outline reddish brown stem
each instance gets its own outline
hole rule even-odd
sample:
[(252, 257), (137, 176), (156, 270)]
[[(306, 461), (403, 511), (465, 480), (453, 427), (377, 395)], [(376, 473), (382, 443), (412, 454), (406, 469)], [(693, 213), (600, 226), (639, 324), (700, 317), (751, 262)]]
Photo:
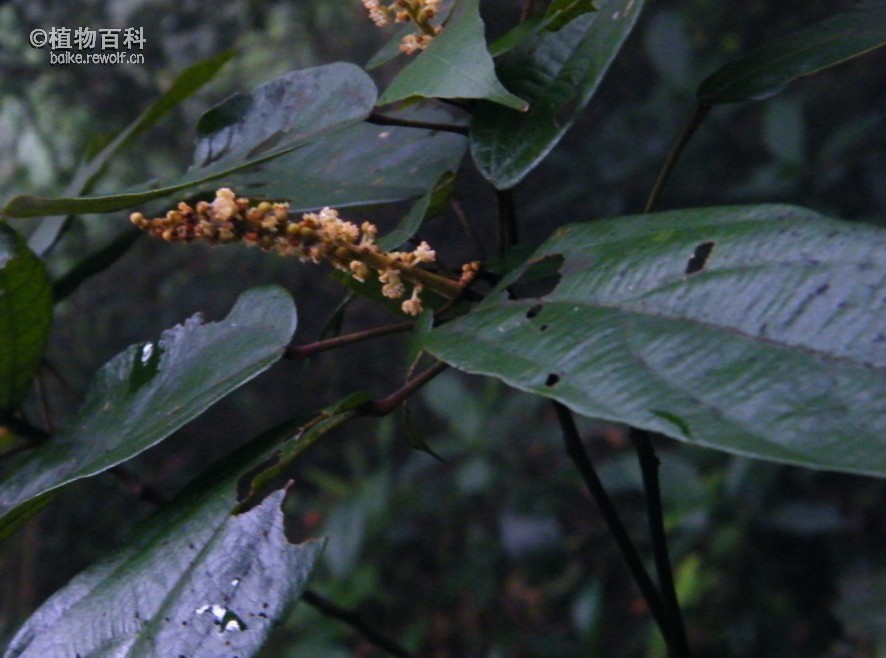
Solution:
[(299, 346), (291, 345), (286, 348), (284, 356), (290, 359), (303, 359), (325, 351), (368, 340), (377, 337), (406, 332), (412, 329), (414, 323), (409, 321), (392, 324), (344, 335)]

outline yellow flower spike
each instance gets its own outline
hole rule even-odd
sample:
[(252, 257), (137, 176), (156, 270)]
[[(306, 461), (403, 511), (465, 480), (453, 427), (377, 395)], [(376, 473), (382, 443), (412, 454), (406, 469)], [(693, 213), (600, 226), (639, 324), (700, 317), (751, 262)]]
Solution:
[(212, 202), (200, 201), (193, 208), (183, 201), (163, 217), (151, 219), (136, 211), (129, 216), (133, 224), (150, 235), (172, 242), (202, 241), (213, 245), (239, 242), (281, 255), (318, 263), (326, 260), (334, 267), (351, 275), (358, 281), (365, 282), (376, 272), (382, 285), (382, 294), (391, 299), (402, 299), (406, 291), (406, 283), (412, 284), (412, 297), (403, 302), (403, 313), (414, 315), (421, 312), (420, 292), (426, 288), (450, 299), (458, 297), (469, 279), (463, 274), (461, 283), (425, 270), (418, 265), (435, 262), (436, 254), (427, 242), (422, 242), (412, 252), (384, 252), (374, 243), (379, 229), (368, 221), (358, 225), (341, 219), (337, 210), (328, 207), (313, 213), (303, 213), (301, 221), (290, 217), (288, 204), (263, 202), (254, 206), (228, 188), (220, 188)]

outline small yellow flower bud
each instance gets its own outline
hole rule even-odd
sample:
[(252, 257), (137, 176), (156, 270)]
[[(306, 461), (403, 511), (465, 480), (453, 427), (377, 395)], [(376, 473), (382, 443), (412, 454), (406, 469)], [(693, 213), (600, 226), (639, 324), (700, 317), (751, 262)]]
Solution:
[(370, 268), (363, 262), (354, 260), (349, 263), (349, 268), (354, 278), (360, 282), (365, 282), (370, 277), (371, 273)]

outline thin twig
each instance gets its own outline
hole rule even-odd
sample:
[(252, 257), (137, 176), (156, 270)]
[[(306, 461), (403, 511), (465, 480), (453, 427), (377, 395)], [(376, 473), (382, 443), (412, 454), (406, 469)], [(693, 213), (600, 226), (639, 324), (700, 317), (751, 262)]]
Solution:
[(432, 366), (421, 372), (414, 378), (410, 380), (402, 387), (390, 395), (378, 401), (371, 403), (367, 410), (366, 415), (375, 416), (383, 416), (389, 414), (401, 404), (412, 394), (430, 381), (448, 367), (446, 363), (442, 362), (437, 362)]
[(665, 639), (668, 646), (672, 645), (665, 609), (658, 590), (648, 573), (615, 508), (596, 472), (584, 448), (571, 411), (561, 403), (552, 401), (562, 430), (567, 453), (577, 468), (588, 490), (595, 502), (618, 546), (623, 558)]
[(695, 109), (688, 123), (670, 152), (651, 191), (644, 208), (644, 213), (649, 213), (656, 205), (661, 193), (662, 188), (675, 166), (679, 158), (689, 141), (711, 110), (711, 106), (698, 104)]
[(411, 321), (403, 322), (374, 328), (302, 345), (288, 345), (283, 356), (290, 359), (304, 359), (325, 351), (364, 341), (372, 338), (410, 331), (415, 324)]
[(305, 590), (301, 597), (304, 602), (310, 605), (323, 615), (343, 622), (355, 630), (373, 645), (399, 658), (416, 658), (413, 654), (392, 639), (382, 634), (368, 625), (358, 614), (339, 606), (311, 590)]
[(630, 436), (638, 455), (643, 481), (651, 541), (660, 590), (669, 626), (672, 630), (673, 655), (682, 658), (687, 658), (691, 655), (686, 635), (685, 626), (675, 588), (662, 511), (663, 510), (658, 473), (660, 462), (656, 455), (648, 431), (631, 427)]
[(404, 127), (454, 133), (467, 136), (469, 132), (468, 127), (459, 125), (398, 118), (380, 114), (373, 112), (366, 118), (366, 122), (376, 125)]

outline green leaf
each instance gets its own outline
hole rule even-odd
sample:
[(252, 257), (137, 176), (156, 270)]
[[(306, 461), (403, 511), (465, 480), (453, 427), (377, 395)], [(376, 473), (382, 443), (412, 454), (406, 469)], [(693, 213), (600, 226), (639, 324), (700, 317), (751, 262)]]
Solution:
[(229, 514), (236, 501), (236, 480), (255, 460), (227, 460), (227, 470), (217, 470), (190, 486), (171, 503), (139, 525), (122, 548), (84, 571), (44, 603), (15, 635), (3, 658), (31, 658), (59, 655), (60, 647), (81, 658), (180, 656), (191, 658), (228, 656), (255, 657), (275, 626), (284, 620), (301, 595), (325, 543), (313, 540), (295, 546), (286, 540), (280, 507), (285, 493), (281, 491), (269, 496), (263, 504), (238, 517)]
[(487, 103), (477, 104), (471, 127), (471, 153), (482, 174), (499, 189), (511, 188), (536, 167), (559, 141), (589, 101), (635, 23), (643, 5), (643, 0), (608, 0), (597, 13), (582, 15), (558, 31), (544, 33), (509, 52), (500, 61), (498, 72), (505, 84), (531, 103), (528, 113), (519, 113)]
[(328, 131), (364, 120), (370, 113), (377, 97), (376, 86), (363, 70), (352, 64), (339, 62), (328, 65), (291, 72), (258, 87), (248, 95), (237, 94), (206, 112), (198, 123), (197, 132), (199, 137), (194, 156), (194, 166), (202, 169), (212, 165), (241, 163), (262, 154), (280, 150), (295, 144), (304, 143)]
[(82, 478), (93, 476), (133, 457), (161, 441), (217, 401), (267, 368), (280, 358), (295, 329), (296, 313), (290, 295), (280, 287), (273, 286), (250, 290), (241, 296), (226, 319), (205, 325), (198, 315), (165, 332), (157, 342), (133, 345), (110, 361), (99, 371), (82, 407), (70, 423), (38, 448), (5, 461), (0, 483), (0, 520), (28, 500)]
[(415, 57), (394, 79), (378, 101), (382, 105), (412, 98), (483, 99), (519, 110), (524, 110), (528, 107), (526, 102), (511, 93), (501, 84), (496, 76), (494, 63), (487, 49), (484, 34), (484, 25), (479, 13), (479, 0), (459, 0), (442, 32), (437, 35), (427, 49)]
[[(257, 88), (250, 96), (226, 101), (206, 114), (201, 121), (202, 136), (195, 153), (196, 166), (186, 174), (171, 181), (139, 185), (134, 191), (120, 194), (77, 198), (49, 198), (26, 195), (16, 197), (2, 210), (5, 215), (16, 217), (34, 217), (49, 214), (105, 213), (118, 211), (199, 187), (246, 169), (261, 165), (316, 140), (336, 128), (346, 127), (367, 117), (376, 99), (375, 86), (365, 73), (354, 65), (340, 63), (291, 73)], [(298, 172), (289, 172), (289, 176), (296, 176)]]
[[(200, 61), (182, 71), (173, 82), (168, 91), (152, 104), (133, 122), (122, 131), (100, 151), (78, 170), (74, 178), (65, 190), (64, 197), (79, 196), (90, 189), (111, 159), (122, 149), (137, 137), (155, 125), (176, 106), (189, 97), (212, 79), (226, 62), (236, 54), (236, 50), (228, 50), (216, 56)], [(34, 251), (42, 255), (54, 244), (65, 223), (67, 215), (47, 217), (29, 238), (29, 243)]]
[[(392, 202), (421, 196), (431, 189), (443, 172), (457, 170), (467, 144), (466, 137), (449, 132), (358, 123), (318, 135), (284, 154), (271, 155), (257, 165), (258, 160), (234, 166), (208, 177), (196, 169), (183, 179), (162, 184), (158, 189), (140, 191), (130, 195), (55, 200), (20, 197), (14, 201), (13, 211), (29, 214), (40, 214), (48, 204), (69, 210), (75, 207), (92, 212), (109, 212), (188, 190), (191, 194), (227, 186), (244, 195), (290, 201), (292, 212), (327, 206), (342, 207)], [(445, 110), (431, 108), (414, 109), (393, 116), (432, 122), (451, 122), (451, 115)], [(213, 164), (210, 169), (226, 166), (223, 162)]]
[[(886, 339), (883, 292), (886, 281), (886, 233), (878, 228), (835, 221), (790, 205), (687, 210), (574, 225), (558, 230), (528, 263), (505, 278), (494, 293), (470, 313), (430, 333), (425, 347), (457, 368), (498, 377), (516, 388), (559, 400), (579, 413), (667, 434), (675, 438), (749, 456), (822, 468), (886, 476)], [(507, 300), (503, 291), (520, 287), (519, 276), (534, 262), (562, 259), (559, 284), (540, 298)]]
[(24, 239), (4, 223), (0, 222), (0, 413), (15, 408), (28, 391), (32, 378), (39, 368), (52, 320), (52, 300), (50, 284), (42, 262), (28, 247)]
[(886, 45), (886, 5), (879, 3), (862, 5), (778, 40), (754, 51), (740, 60), (727, 64), (703, 81), (697, 92), (699, 103), (706, 105), (740, 102), (767, 98), (779, 92), (795, 79), (821, 71)]
[[(448, 132), (361, 123), (336, 132), (290, 153), (261, 167), (231, 175), (220, 180), (242, 194), (289, 200), (292, 212), (327, 206), (340, 208), (393, 202), (422, 196), (430, 190), (444, 172), (457, 170), (468, 142), (464, 136)], [(437, 121), (450, 119), (447, 111), (424, 111), (407, 113), (408, 118)]]

